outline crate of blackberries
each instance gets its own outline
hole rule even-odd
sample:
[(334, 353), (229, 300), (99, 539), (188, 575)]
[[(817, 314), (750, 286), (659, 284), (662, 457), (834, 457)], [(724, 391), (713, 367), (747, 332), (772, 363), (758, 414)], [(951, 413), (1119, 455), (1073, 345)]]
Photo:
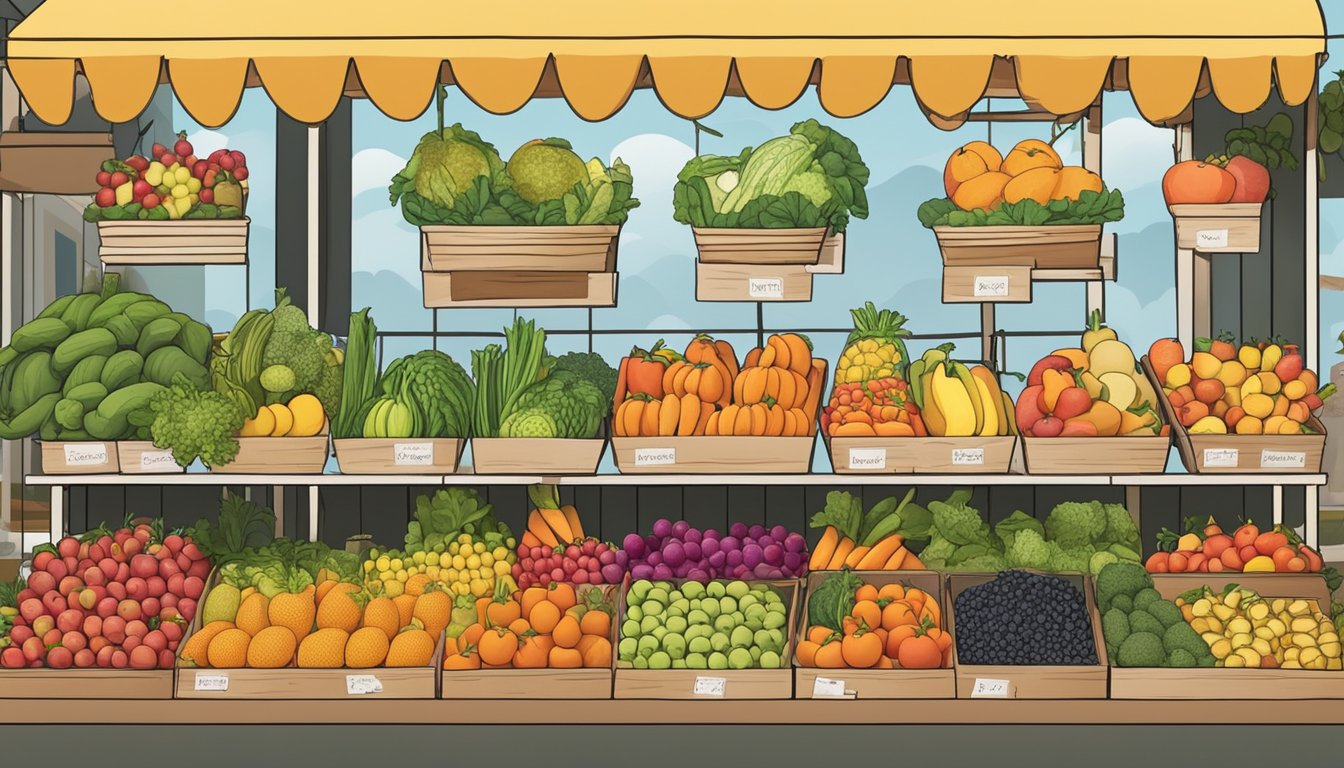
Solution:
[(951, 596), (948, 623), (954, 640), (957, 698), (1014, 699), (1104, 699), (1107, 695), (1107, 671), (1090, 575), (1076, 574), (1048, 575), (1020, 569), (993, 574), (949, 574), (944, 594)]

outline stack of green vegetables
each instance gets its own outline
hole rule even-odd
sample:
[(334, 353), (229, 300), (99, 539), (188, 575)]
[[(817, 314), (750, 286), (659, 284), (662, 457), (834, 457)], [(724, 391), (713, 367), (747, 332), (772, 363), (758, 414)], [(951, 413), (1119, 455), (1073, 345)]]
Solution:
[(993, 226), (1095, 225), (1119, 221), (1124, 217), (1124, 197), (1119, 189), (1104, 189), (1100, 192), (1085, 190), (1080, 193), (1077, 200), (1065, 199), (1051, 200), (1045, 205), (1029, 198), (1013, 203), (1003, 203), (990, 210), (981, 209), (963, 210), (948, 198), (931, 199), (921, 204), (916, 215), (924, 227), (950, 226), (955, 227)]
[(394, 360), (381, 375), (377, 371), (376, 348), (376, 325), (366, 309), (352, 315), (346, 350), (342, 404), (333, 421), (333, 435), (338, 438), (464, 438), (470, 436), (475, 395), (474, 385), (464, 368), (450, 356), (437, 350), (425, 350)]
[(970, 490), (957, 490), (947, 501), (932, 501), (927, 506), (933, 517), (929, 543), (919, 555), (928, 569), (947, 571), (995, 572), (1007, 568), (1022, 568), (1053, 572), (1077, 572), (1098, 574), (1106, 565), (1119, 562), (1140, 563), (1140, 536), (1132, 518), (1123, 505), (1098, 502), (1063, 502), (1052, 509), (1043, 524), (1019, 510), (991, 527), (977, 510), (967, 505), (972, 495)]
[(851, 216), (862, 219), (868, 216), (868, 202), (865, 189), (870, 174), (854, 142), (832, 129), (811, 119), (793, 125), (788, 135), (771, 139), (754, 149), (747, 147), (736, 157), (701, 155), (690, 160), (679, 174), (674, 190), (674, 217), (678, 222), (701, 228), (798, 228), (827, 227), (833, 232), (844, 232)]
[(144, 293), (119, 292), (119, 274), (106, 273), (100, 291), (57, 298), (32, 321), (15, 330), (9, 346), (0, 350), (0, 439), (20, 439), (36, 434), (43, 439), (68, 441), (148, 438), (153, 417), (149, 404), (177, 381), (182, 387), (197, 390), (208, 388), (212, 334), (210, 328)]
[(417, 496), (413, 520), (408, 523), (403, 543), (407, 552), (427, 552), (444, 553), (449, 545), (462, 534), (468, 534), (491, 550), (503, 545), (512, 549), (512, 530), (493, 515), (493, 505), (483, 502), (473, 490), (453, 487), (437, 490), (434, 494)]
[(439, 129), (422, 137), (406, 167), (393, 178), (389, 190), (392, 205), (401, 204), (404, 219), (417, 226), (438, 225), (532, 226), (537, 225), (619, 225), (626, 221), (629, 211), (640, 204), (632, 195), (633, 181), (629, 167), (618, 158), (608, 167), (595, 157), (585, 164), (565, 139), (551, 138), (526, 143), (505, 163), (493, 145), (458, 124), (443, 128), (441, 111)]

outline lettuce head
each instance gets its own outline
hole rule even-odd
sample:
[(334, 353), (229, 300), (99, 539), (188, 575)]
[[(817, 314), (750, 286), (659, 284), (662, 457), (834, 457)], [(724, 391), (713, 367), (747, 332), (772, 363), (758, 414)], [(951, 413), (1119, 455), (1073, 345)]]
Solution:
[(405, 168), (395, 176), (389, 189), (391, 201), (395, 206), (401, 196), (411, 191), (428, 202), (445, 209), (451, 208), (463, 194), (473, 187), (479, 177), (493, 180), (502, 175), (504, 164), (494, 146), (460, 124), (455, 124), (440, 131), (430, 132), (421, 138)]

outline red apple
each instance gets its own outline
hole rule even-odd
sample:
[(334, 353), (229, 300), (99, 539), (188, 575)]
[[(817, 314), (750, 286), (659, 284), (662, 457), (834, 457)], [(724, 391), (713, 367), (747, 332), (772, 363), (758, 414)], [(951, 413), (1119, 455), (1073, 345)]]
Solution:
[(102, 632), (103, 621), (101, 617), (94, 615), (85, 617), (81, 627), (84, 634), (90, 638), (101, 636)]
[(106, 171), (100, 171), (96, 174), (95, 179), (96, 183), (101, 187), (109, 187), (111, 183), (111, 174)]
[(107, 584), (107, 592), (109, 596), (119, 601), (123, 600), (127, 598), (127, 594), (124, 583), (114, 581)]
[(134, 637), (139, 638), (143, 641), (144, 637), (148, 634), (150, 630), (145, 622), (137, 619), (136, 620), (127, 621), (126, 630), (128, 637)]
[(126, 639), (126, 629), (127, 621), (119, 616), (111, 616), (104, 619), (102, 626), (102, 636), (106, 637), (109, 641), (115, 644), (122, 644)]
[(133, 577), (126, 582), (126, 590), (128, 598), (132, 600), (139, 601), (144, 599), (149, 596), (149, 589), (146, 581), (138, 577)]
[(62, 639), (62, 645), (73, 653), (87, 648), (87, 639), (81, 632), (77, 631), (68, 631), (63, 634)]
[(1224, 169), (1236, 179), (1236, 187), (1230, 202), (1237, 203), (1261, 203), (1267, 198), (1270, 187), (1270, 174), (1265, 166), (1243, 155), (1237, 155), (1230, 159)]
[(40, 571), (36, 570), (28, 576), (28, 586), (40, 596), (57, 589), (57, 579), (51, 574), (45, 571)]
[(159, 598), (150, 596), (144, 599), (141, 603), (141, 608), (142, 616), (152, 617), (157, 616), (161, 609), (161, 602)]
[(115, 597), (110, 596), (100, 600), (97, 605), (95, 611), (99, 617), (106, 619), (115, 615), (117, 611), (118, 601)]
[(154, 575), (158, 572), (158, 562), (152, 555), (144, 554), (134, 556), (131, 560), (130, 567), (132, 576), (146, 579)]
[(166, 582), (161, 576), (153, 575), (145, 580), (149, 596), (157, 598), (162, 596), (167, 590)]
[(71, 667), (73, 663), (73, 654), (69, 649), (62, 646), (57, 646), (49, 650), (47, 654), (46, 661), (49, 666), (54, 669), (65, 669)]
[(42, 603), (46, 613), (54, 617), (58, 615), (69, 608), (65, 598), (55, 591), (46, 593), (43, 598)]
[(78, 668), (87, 668), (95, 666), (96, 662), (96, 656), (93, 651), (87, 648), (83, 648), (76, 651), (74, 655), (74, 666)]
[(57, 545), (57, 550), (61, 558), (78, 556), (80, 547), (80, 543), (77, 539), (70, 537), (65, 537), (60, 540)]
[(66, 596), (68, 598), (71, 593), (77, 589), (82, 588), (85, 584), (76, 576), (66, 576), (60, 580), (58, 590), (62, 596)]

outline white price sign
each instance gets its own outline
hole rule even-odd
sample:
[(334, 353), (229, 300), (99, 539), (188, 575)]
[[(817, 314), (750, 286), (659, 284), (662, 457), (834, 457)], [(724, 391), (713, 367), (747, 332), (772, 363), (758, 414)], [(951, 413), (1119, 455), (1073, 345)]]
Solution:
[(952, 450), (952, 464), (955, 466), (983, 466), (985, 463), (984, 448), (959, 448)]
[(853, 470), (884, 470), (886, 466), (886, 448), (850, 448), (848, 452), (848, 469)]
[(1009, 297), (1010, 277), (1005, 275), (976, 275), (974, 279), (973, 292), (975, 297), (996, 298)]
[(198, 674), (195, 676), (194, 685), (194, 691), (202, 691), (223, 692), (228, 690), (229, 686), (229, 677), (225, 674)]
[(346, 675), (347, 689), (347, 694), (352, 695), (360, 695), (382, 693), (383, 689), (380, 681), (376, 676), (370, 675)]
[(162, 451), (155, 450), (141, 452), (139, 465), (141, 472), (164, 472), (177, 471), (181, 469), (174, 459), (171, 451)]
[(819, 677), (814, 680), (813, 695), (814, 698), (842, 698), (846, 696), (845, 684), (844, 681)]
[(1239, 453), (1238, 449), (1204, 449), (1203, 454), (1203, 463), (1205, 467), (1218, 468), (1237, 468), (1239, 461)]
[(634, 451), (634, 463), (636, 467), (647, 466), (668, 466), (676, 464), (676, 448), (670, 447), (666, 448), (639, 448)]
[(717, 677), (703, 677), (697, 676), (694, 683), (693, 690), (693, 695), (699, 696), (722, 697), (725, 695), (726, 685), (726, 679)]
[(1286, 469), (1301, 469), (1306, 467), (1306, 454), (1302, 452), (1289, 452), (1273, 450), (1262, 450), (1260, 464), (1261, 468)]
[(394, 465), (399, 466), (431, 466), (434, 462), (434, 443), (425, 442), (423, 443), (394, 443)]
[(1210, 230), (1198, 230), (1196, 233), (1196, 250), (1203, 249), (1227, 248), (1229, 244), (1229, 233), (1228, 229), (1212, 229)]
[(748, 281), (748, 293), (751, 298), (758, 299), (784, 299), (784, 282), (782, 277), (750, 277)]
[(976, 678), (971, 694), (972, 698), (1010, 698), (1012, 694), (1011, 681), (1000, 679)]
[(107, 464), (109, 460), (108, 447), (106, 443), (67, 443), (63, 445), (66, 466), (97, 466)]

